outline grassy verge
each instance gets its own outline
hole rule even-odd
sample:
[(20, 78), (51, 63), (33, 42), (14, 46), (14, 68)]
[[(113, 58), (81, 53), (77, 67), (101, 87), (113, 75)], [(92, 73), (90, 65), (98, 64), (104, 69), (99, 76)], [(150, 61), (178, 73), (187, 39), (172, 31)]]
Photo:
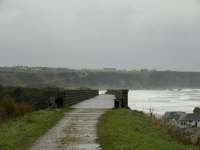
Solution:
[(51, 109), (45, 109), (47, 110), (42, 110), (33, 112), (26, 115), (22, 117), (18, 117), (17, 119), (12, 119), (7, 121), (7, 122), (0, 124), (0, 150), (23, 150), (30, 146), (37, 138), (43, 134), (59, 120), (63, 117), (65, 111), (69, 110), (67, 109), (55, 109), (49, 110)]
[(111, 110), (107, 112), (101, 117), (99, 122), (98, 125), (98, 134), (99, 138), (98, 141), (101, 145), (103, 150), (199, 150), (200, 148), (189, 145), (185, 145), (177, 143), (177, 142), (170, 137), (164, 129), (161, 129), (154, 127), (152, 120), (148, 117), (142, 113), (124, 109), (118, 109), (116, 110)]

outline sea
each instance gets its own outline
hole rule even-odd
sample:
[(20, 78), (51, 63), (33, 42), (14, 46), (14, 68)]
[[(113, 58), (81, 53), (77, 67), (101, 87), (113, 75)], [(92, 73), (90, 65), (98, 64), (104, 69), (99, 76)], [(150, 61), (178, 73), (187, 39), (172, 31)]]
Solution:
[(162, 115), (166, 112), (173, 111), (183, 111), (188, 113), (192, 113), (194, 108), (200, 106), (200, 89), (174, 89), (170, 90), (131, 90), (129, 91), (128, 100), (128, 104), (131, 109), (134, 110), (142, 111), (148, 113), (152, 112), (153, 114)]

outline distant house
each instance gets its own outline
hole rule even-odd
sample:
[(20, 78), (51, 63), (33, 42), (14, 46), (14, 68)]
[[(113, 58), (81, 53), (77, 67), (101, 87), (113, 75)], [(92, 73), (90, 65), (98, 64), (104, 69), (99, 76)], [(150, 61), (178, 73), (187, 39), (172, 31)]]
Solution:
[(186, 114), (186, 113), (181, 111), (177, 111), (175, 112), (166, 112), (163, 117), (163, 119), (173, 125), (178, 126), (179, 126), (180, 122), (179, 124), (179, 120), (180, 120), (187, 115)]
[(186, 116), (185, 116), (179, 120), (181, 127), (185, 128), (188, 127), (196, 127), (200, 128), (200, 113), (188, 113), (190, 114), (186, 114)]
[(114, 68), (104, 68), (104, 71), (116, 71), (118, 69)]
[(163, 119), (169, 123), (178, 127), (181, 128), (197, 127), (200, 128), (200, 113), (188, 113), (182, 112), (176, 111), (178, 112), (166, 112), (164, 116), (163, 115)]

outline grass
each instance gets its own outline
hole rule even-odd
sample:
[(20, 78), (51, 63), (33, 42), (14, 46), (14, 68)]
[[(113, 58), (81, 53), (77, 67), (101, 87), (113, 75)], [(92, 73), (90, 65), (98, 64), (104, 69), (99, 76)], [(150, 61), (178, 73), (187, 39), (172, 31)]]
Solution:
[(43, 134), (50, 128), (55, 125), (57, 121), (61, 119), (63, 116), (65, 111), (70, 110), (68, 109), (48, 109), (44, 110), (41, 110), (30, 113), (25, 115), (26, 116), (15, 118), (17, 119), (11, 119), (7, 121), (4, 123), (0, 124), (0, 150), (22, 150), (26, 149), (39, 137)]
[(150, 118), (144, 114), (140, 112), (133, 111), (126, 109), (118, 109), (114, 110), (111, 110), (107, 112), (101, 117), (99, 122), (97, 126), (98, 128), (98, 137), (99, 137), (98, 141), (101, 145), (103, 150), (199, 150), (200, 148), (190, 145), (185, 145), (178, 143), (168, 135), (166, 130), (158, 128), (157, 128), (152, 124), (154, 124)]

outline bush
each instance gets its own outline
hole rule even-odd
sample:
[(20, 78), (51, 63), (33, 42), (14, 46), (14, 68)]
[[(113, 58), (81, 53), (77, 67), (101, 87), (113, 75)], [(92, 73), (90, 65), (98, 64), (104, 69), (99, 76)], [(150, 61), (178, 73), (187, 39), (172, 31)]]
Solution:
[(200, 113), (200, 108), (199, 107), (195, 107), (193, 111), (195, 113)]
[(29, 113), (33, 111), (33, 109), (31, 105), (23, 103), (19, 103), (21, 104), (17, 104), (16, 103), (15, 112), (17, 116), (27, 114), (25, 113)]
[(15, 102), (13, 98), (6, 96), (8, 97), (4, 97), (0, 102), (0, 115), (1, 119), (4, 119), (8, 117), (9, 116), (13, 116), (15, 112), (16, 106), (15, 107)]
[(4, 97), (1, 101), (0, 99), (0, 120), (4, 120), (10, 117), (13, 117), (23, 115), (26, 113), (32, 112), (32, 106), (28, 104), (22, 103), (16, 103), (14, 99), (12, 97), (8, 96)]

